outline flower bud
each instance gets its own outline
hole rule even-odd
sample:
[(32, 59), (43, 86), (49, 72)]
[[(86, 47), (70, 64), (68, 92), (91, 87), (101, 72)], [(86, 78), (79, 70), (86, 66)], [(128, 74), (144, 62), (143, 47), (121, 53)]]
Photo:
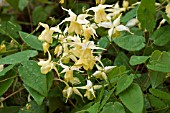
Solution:
[(62, 53), (62, 46), (58, 45), (58, 47), (57, 45), (54, 51), (54, 54), (58, 56), (57, 57)]
[(45, 42), (43, 44), (44, 55), (46, 53), (50, 46), (49, 43)]
[(0, 47), (0, 52), (5, 52), (6, 50), (6, 45), (5, 44), (1, 44)]
[(96, 4), (104, 4), (106, 0), (96, 0)]
[(0, 72), (4, 69), (4, 65), (1, 64), (0, 67)]
[(128, 9), (129, 2), (124, 0), (123, 3), (123, 8)]

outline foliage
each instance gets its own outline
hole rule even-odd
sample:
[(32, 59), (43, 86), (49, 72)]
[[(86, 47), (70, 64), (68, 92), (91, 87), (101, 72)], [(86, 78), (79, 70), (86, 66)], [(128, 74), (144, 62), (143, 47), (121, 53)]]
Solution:
[(170, 112), (170, 78), (170, 45), (170, 31), (170, 5), (168, 0), (129, 0), (127, 1), (109, 0), (75, 0), (44, 0), (0, 0), (0, 82), (0, 113), (57, 113), (61, 112), (68, 113), (99, 113), (97, 112), (106, 113), (144, 113), (151, 112), (166, 113)]

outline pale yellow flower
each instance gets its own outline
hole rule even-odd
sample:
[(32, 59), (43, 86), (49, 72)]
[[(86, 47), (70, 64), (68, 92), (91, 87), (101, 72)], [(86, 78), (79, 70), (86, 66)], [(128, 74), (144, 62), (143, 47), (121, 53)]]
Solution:
[(83, 34), (87, 42), (88, 40), (89, 42), (89, 38), (92, 36), (95, 40), (95, 36), (96, 38), (97, 36), (95, 29), (96, 28), (98, 28), (96, 26), (91, 24), (92, 25), (83, 25)]
[(46, 24), (40, 22), (39, 25), (40, 25), (45, 28), (39, 36), (38, 38), (40, 41), (44, 41), (48, 43), (52, 43), (53, 41), (53, 40), (52, 36), (54, 32), (58, 32), (61, 33), (60, 28), (59, 30), (59, 26), (55, 27), (48, 28), (50, 27)]
[(165, 12), (166, 12), (168, 17), (170, 18), (170, 4), (167, 4)]
[(124, 9), (125, 8), (127, 11), (129, 4), (129, 2), (124, 0), (122, 5)]
[(5, 52), (6, 50), (6, 45), (5, 44), (1, 44), (0, 47), (0, 52)]
[(104, 4), (106, 0), (96, 0), (96, 4)]
[(43, 46), (44, 54), (47, 52), (50, 46), (49, 43), (45, 42), (44, 41)]
[(63, 43), (63, 51), (64, 49), (62, 56), (62, 62), (65, 63), (69, 63), (70, 61), (70, 59), (74, 61), (75, 63), (77, 60), (78, 59), (74, 56), (75, 55), (71, 53), (69, 47), (68, 49), (69, 44), (67, 43)]
[[(77, 62), (74, 64), (77, 66), (81, 66), (86, 70), (91, 69), (89, 70), (93, 69), (94, 65), (96, 61), (95, 57), (93, 55), (93, 50), (96, 49), (103, 49), (99, 47), (96, 47), (96, 46), (93, 41), (84, 41), (83, 43), (75, 42), (77, 43), (74, 43), (78, 45), (75, 47), (80, 47), (79, 50), (80, 51), (79, 54), (78, 54), (75, 56), (79, 58)], [(72, 48), (75, 50), (77, 49)]]
[(75, 64), (75, 65), (82, 66), (84, 66), (82, 67), (86, 70), (91, 69), (89, 70), (93, 69), (94, 65), (96, 61), (92, 53), (91, 49), (85, 49), (79, 59)]
[(60, 0), (60, 2), (58, 3), (63, 4), (65, 0)]
[(64, 68), (61, 73), (65, 73), (64, 78), (65, 81), (68, 82), (72, 83), (73, 84), (80, 84), (81, 83), (79, 79), (80, 78), (74, 77), (73, 76), (73, 72), (74, 70), (81, 71), (79, 69), (80, 67), (73, 66), (71, 67), (67, 66), (63, 64), (62, 63), (60, 60), (60, 65), (63, 69)]
[(62, 92), (64, 97), (66, 97), (66, 102), (67, 102), (69, 98), (70, 98), (73, 92), (78, 95), (82, 98), (84, 97), (82, 95), (76, 87), (71, 87), (67, 85), (63, 90)]
[(40, 68), (42, 74), (46, 74), (53, 69), (56, 69), (55, 64), (56, 63), (51, 61), (51, 56), (48, 50), (48, 60), (45, 61), (45, 60), (40, 59), (40, 61), (38, 63), (39, 66), (41, 66), (41, 70)]
[(119, 14), (120, 16), (121, 12), (123, 12), (127, 9), (123, 8), (120, 8), (119, 3), (118, 1), (114, 6), (113, 8), (107, 9), (105, 10), (109, 12), (111, 12), (107, 14), (107, 18), (110, 22), (113, 18), (114, 20)]
[(101, 67), (96, 64), (96, 66), (98, 70), (99, 71), (97, 71), (91, 75), (93, 76), (100, 79), (100, 80), (105, 79), (103, 80), (107, 80), (107, 76), (106, 73), (110, 71), (112, 69), (116, 67), (117, 66), (108, 66), (101, 68), (103, 67)]
[(98, 23), (107, 21), (106, 15), (107, 17), (107, 15), (105, 11), (105, 8), (110, 7), (112, 7), (112, 5), (105, 5), (99, 4), (98, 6), (87, 9), (87, 11), (90, 11), (91, 10), (95, 12), (94, 19), (95, 22)]
[(75, 32), (77, 34), (82, 34), (82, 29), (83, 31), (82, 26), (84, 24), (88, 24), (89, 22), (86, 18), (91, 15), (87, 14), (83, 14), (77, 15), (69, 9), (70, 10), (68, 10), (64, 8), (61, 8), (64, 10), (68, 12), (70, 16), (70, 17), (64, 19), (59, 25), (61, 25), (63, 22), (70, 21), (70, 25), (68, 29), (68, 32), (71, 33)]
[(130, 32), (129, 28), (123, 25), (120, 25), (120, 19), (122, 15), (121, 13), (118, 18), (117, 18), (112, 22), (104, 22), (97, 24), (101, 27), (107, 28), (111, 28), (108, 30), (108, 35), (111, 37), (117, 36), (117, 32), (118, 33), (121, 31), (126, 31), (132, 34), (134, 34)]
[(55, 56), (56, 54), (58, 58), (62, 52), (62, 46), (61, 45), (57, 45), (55, 48), (54, 53)]
[(102, 87), (102, 85), (93, 85), (91, 81), (89, 80), (87, 80), (87, 82), (86, 86), (77, 87), (75, 88), (82, 89), (86, 89), (86, 91), (84, 95), (84, 97), (86, 97), (90, 100), (92, 100), (97, 97), (95, 95), (95, 90), (96, 90)]

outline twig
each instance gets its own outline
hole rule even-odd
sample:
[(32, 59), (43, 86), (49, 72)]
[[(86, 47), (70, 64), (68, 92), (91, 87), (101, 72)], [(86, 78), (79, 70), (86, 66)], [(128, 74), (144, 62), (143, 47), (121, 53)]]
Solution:
[(27, 8), (29, 16), (31, 29), (31, 33), (33, 30), (33, 26), (32, 21), (32, 17), (29, 5), (28, 4)]
[(24, 89), (25, 89), (23, 86), (16, 91), (6, 97), (1, 100), (0, 99), (0, 103), (4, 101), (17, 93), (23, 90)]

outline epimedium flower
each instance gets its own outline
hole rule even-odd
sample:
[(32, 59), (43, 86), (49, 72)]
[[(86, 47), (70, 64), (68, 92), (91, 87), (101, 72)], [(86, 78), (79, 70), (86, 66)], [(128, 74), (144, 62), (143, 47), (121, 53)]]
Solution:
[(107, 15), (105, 11), (105, 8), (110, 7), (112, 7), (112, 5), (105, 5), (99, 4), (98, 6), (94, 7), (92, 7), (86, 10), (87, 12), (91, 10), (95, 12), (94, 19), (95, 22), (98, 23), (107, 21), (106, 15), (107, 17)]
[(170, 4), (167, 4), (165, 11), (166, 12), (168, 17), (170, 18)]
[(58, 79), (55, 78), (54, 80), (57, 80), (64, 83), (66, 85), (62, 92), (64, 97), (66, 98), (66, 102), (67, 102), (69, 98), (70, 98), (73, 93), (73, 92), (77, 95), (81, 97), (83, 100), (83, 96), (82, 95), (76, 87), (73, 87), (69, 86), (69, 84), (65, 81), (59, 78), (60, 79), (56, 78)]
[(39, 25), (40, 25), (45, 28), (39, 36), (38, 38), (40, 41), (44, 41), (48, 43), (52, 43), (53, 41), (53, 40), (52, 36), (54, 32), (58, 32), (61, 33), (61, 29), (60, 31), (59, 26), (55, 27), (48, 28), (50, 27), (46, 24), (40, 22)]
[(82, 95), (76, 87), (71, 87), (67, 85), (66, 86), (63, 90), (62, 92), (64, 97), (66, 98), (66, 103), (71, 96), (73, 92), (78, 95), (82, 98), (84, 97)]
[(95, 29), (96, 27), (97, 29), (97, 26), (93, 24), (89, 25), (83, 25), (83, 34), (86, 40), (86, 41), (90, 41), (89, 40), (91, 36), (95, 39), (96, 36), (97, 38), (97, 35)]
[(82, 67), (86, 70), (91, 69), (89, 70), (93, 69), (95, 63), (95, 59), (92, 53), (91, 49), (88, 49), (84, 50), (78, 61), (74, 64), (78, 66), (84, 66)]
[(61, 45), (57, 45), (55, 48), (54, 53), (55, 56), (56, 54), (58, 58), (62, 52), (62, 46)]
[(73, 72), (74, 70), (81, 71), (79, 69), (81, 68), (77, 66), (76, 68), (76, 66), (72, 66), (70, 67), (66, 65), (62, 64), (61, 60), (59, 65), (63, 68), (64, 68), (61, 73), (65, 73), (64, 78), (65, 81), (68, 82), (72, 83), (73, 84), (80, 84), (81, 83), (79, 79), (79, 78), (73, 76)]
[(126, 26), (129, 27), (133, 27), (139, 23), (138, 19), (137, 18), (133, 18), (127, 22)]
[(89, 70), (93, 69), (94, 65), (96, 61), (95, 57), (93, 55), (93, 50), (96, 49), (103, 49), (99, 47), (96, 47), (96, 46), (93, 41), (87, 41), (89, 42), (77, 43), (77, 44), (81, 46), (81, 49), (82, 51), (80, 56), (76, 56), (80, 59), (74, 64), (80, 66), (81, 66), (86, 70), (91, 69)]
[(40, 59), (40, 61), (38, 63), (39, 66), (41, 66), (41, 70), (40, 68), (42, 74), (46, 74), (53, 69), (56, 70), (55, 64), (57, 64), (55, 62), (51, 61), (51, 55), (49, 51), (47, 51), (48, 53), (48, 60), (45, 61), (45, 60)]
[(50, 44), (46, 42), (45, 42), (41, 45), (43, 46), (44, 54), (47, 52), (50, 46)]
[(63, 51), (64, 49), (62, 56), (62, 62), (65, 63), (69, 63), (70, 59), (74, 61), (75, 63), (77, 60), (77, 59), (74, 54), (73, 55), (69, 48), (68, 45), (69, 47), (69, 43), (63, 43)]
[(125, 0), (124, 0), (122, 5), (124, 9), (125, 8), (127, 11), (129, 4), (129, 2)]
[(110, 37), (114, 37), (118, 35), (116, 34), (119, 34), (120, 31), (126, 31), (132, 34), (134, 34), (130, 32), (129, 28), (125, 26), (120, 24), (120, 19), (122, 15), (121, 13), (118, 17), (119, 18), (117, 18), (112, 22), (104, 22), (97, 24), (101, 27), (107, 28), (111, 28), (108, 30), (108, 34)]
[(88, 24), (89, 22), (86, 18), (91, 15), (87, 14), (81, 14), (77, 15), (69, 9), (70, 10), (68, 10), (64, 8), (61, 8), (66, 11), (67, 11), (70, 16), (70, 17), (64, 19), (59, 25), (60, 25), (65, 22), (70, 22), (69, 29), (68, 27), (68, 32), (71, 33), (75, 32), (75, 33), (80, 35), (80, 33), (81, 35), (83, 30), (82, 25), (84, 24)]
[(96, 64), (96, 66), (98, 70), (94, 73), (91, 75), (93, 76), (100, 79), (100, 80), (105, 79), (103, 80), (107, 80), (107, 76), (106, 73), (110, 71), (112, 69), (116, 67), (117, 66), (112, 66), (100, 67), (100, 66)]
[(122, 11), (123, 12), (127, 9), (123, 7), (124, 8), (120, 8), (119, 3), (118, 1), (114, 6), (114, 7), (107, 9), (106, 10), (107, 12), (111, 12), (107, 14), (107, 18), (110, 22), (113, 18), (114, 19), (118, 16), (116, 15), (120, 15)]
[(87, 82), (86, 86), (76, 87), (78, 89), (86, 89), (86, 91), (84, 95), (84, 97), (86, 97), (90, 100), (92, 100), (97, 97), (95, 95), (95, 90), (99, 89), (103, 86), (101, 85), (93, 85), (91, 81), (89, 80), (87, 80)]

